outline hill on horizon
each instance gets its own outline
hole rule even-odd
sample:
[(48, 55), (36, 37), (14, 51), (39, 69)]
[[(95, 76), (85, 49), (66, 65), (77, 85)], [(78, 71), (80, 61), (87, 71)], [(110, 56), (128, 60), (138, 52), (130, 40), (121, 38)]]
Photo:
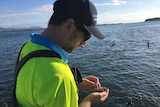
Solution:
[(145, 20), (145, 22), (150, 21), (160, 21), (160, 17), (155, 17), (157, 18), (150, 18)]

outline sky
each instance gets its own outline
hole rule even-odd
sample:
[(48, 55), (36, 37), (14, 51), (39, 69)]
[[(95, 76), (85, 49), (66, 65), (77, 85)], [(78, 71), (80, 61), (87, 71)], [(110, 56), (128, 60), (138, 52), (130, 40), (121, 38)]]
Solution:
[[(0, 27), (8, 28), (7, 27), (22, 28), (35, 27), (33, 26), (47, 27), (48, 21), (53, 12), (53, 4), (56, 0), (0, 0)], [(100, 24), (109, 24), (124, 23), (128, 23), (143, 22), (146, 18), (160, 17), (160, 0), (89, 0), (93, 2), (96, 7), (98, 12), (98, 16), (97, 23)]]

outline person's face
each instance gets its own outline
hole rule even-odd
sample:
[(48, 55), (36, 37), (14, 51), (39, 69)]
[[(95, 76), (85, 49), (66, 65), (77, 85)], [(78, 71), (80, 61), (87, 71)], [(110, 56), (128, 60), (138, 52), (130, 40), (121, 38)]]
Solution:
[(69, 37), (68, 41), (65, 46), (65, 51), (69, 53), (70, 53), (75, 49), (78, 47), (86, 44), (86, 40), (87, 40), (91, 37), (88, 35), (86, 36), (84, 32), (80, 29), (76, 27), (76, 28), (71, 34)]

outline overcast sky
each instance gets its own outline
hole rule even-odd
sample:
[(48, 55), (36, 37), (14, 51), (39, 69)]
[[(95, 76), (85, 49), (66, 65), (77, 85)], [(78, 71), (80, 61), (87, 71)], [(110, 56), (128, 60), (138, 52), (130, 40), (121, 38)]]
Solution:
[[(97, 9), (98, 13), (98, 24), (105, 24), (122, 23), (126, 23), (141, 22), (148, 18), (159, 17), (160, 17), (160, 0), (91, 0), (95, 5)], [(52, 13), (53, 4), (55, 0), (0, 0), (0, 27), (26, 27), (37, 26), (46, 27), (49, 19)]]

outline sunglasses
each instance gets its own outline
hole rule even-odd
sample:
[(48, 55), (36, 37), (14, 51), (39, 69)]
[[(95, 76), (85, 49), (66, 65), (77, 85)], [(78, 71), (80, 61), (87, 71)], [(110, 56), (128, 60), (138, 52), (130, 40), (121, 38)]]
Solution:
[[(77, 24), (77, 28), (83, 32), (84, 34), (84, 41), (87, 41), (91, 36), (90, 32), (83, 26), (85, 25), (81, 25)], [(70, 17), (66, 16), (63, 18), (70, 19), (68, 18)]]
[(87, 41), (91, 36), (90, 32), (82, 25), (82, 26), (79, 25), (77, 26), (79, 30), (81, 30), (84, 34), (84, 41)]

